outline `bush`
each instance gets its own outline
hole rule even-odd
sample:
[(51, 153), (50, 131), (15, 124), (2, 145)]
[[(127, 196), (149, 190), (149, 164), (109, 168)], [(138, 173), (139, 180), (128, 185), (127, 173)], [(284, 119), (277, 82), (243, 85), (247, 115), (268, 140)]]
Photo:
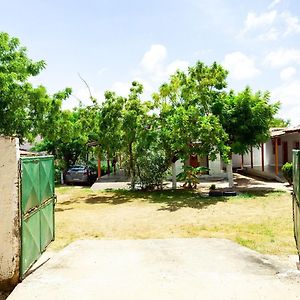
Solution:
[(183, 172), (182, 172), (176, 176), (179, 181), (183, 181), (184, 183), (183, 187), (190, 189), (195, 189), (200, 181), (198, 175), (209, 170), (205, 167), (200, 167), (184, 166), (183, 168)]
[(142, 190), (146, 190), (163, 189), (163, 182), (167, 176), (166, 159), (161, 151), (154, 151), (148, 150), (141, 156), (137, 157), (137, 174), (136, 183), (140, 185)]
[(56, 184), (60, 184), (61, 182), (61, 170), (62, 169), (55, 167), (54, 171), (56, 172), (54, 174), (55, 178), (55, 182)]
[(282, 172), (284, 177), (288, 182), (291, 185), (293, 182), (293, 164), (288, 162), (284, 164), (282, 168)]

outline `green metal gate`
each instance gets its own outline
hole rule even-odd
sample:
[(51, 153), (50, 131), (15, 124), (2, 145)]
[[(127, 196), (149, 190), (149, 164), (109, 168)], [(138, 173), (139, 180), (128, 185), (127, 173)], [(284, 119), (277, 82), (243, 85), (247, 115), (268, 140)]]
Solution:
[(21, 158), (20, 167), (20, 179), (21, 191), (20, 195), (21, 203), (21, 259), (20, 274), (22, 278), (35, 261), (39, 258), (42, 253), (54, 238), (54, 207), (56, 197), (54, 191), (54, 161), (52, 156), (44, 156), (40, 157), (25, 157)]
[(300, 257), (300, 248), (299, 250), (300, 244), (300, 150), (293, 150), (293, 211), (294, 231), (294, 235), (298, 253), (299, 259)]

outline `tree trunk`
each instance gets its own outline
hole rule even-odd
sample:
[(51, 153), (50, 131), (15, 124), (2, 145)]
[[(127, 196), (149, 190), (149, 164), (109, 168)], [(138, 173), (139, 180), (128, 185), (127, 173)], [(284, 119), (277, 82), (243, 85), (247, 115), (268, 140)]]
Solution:
[(114, 158), (113, 161), (113, 167), (114, 175), (116, 175), (116, 158)]
[(109, 150), (107, 150), (107, 174), (110, 175), (110, 165), (109, 154)]
[(174, 162), (172, 162), (172, 189), (176, 189), (177, 188), (176, 175), (176, 163)]
[(227, 165), (226, 166), (226, 170), (228, 177), (228, 181), (230, 189), (231, 188), (234, 186), (233, 175), (232, 160), (230, 155), (230, 159)]
[(132, 143), (130, 143), (129, 146), (129, 165), (130, 169), (131, 185), (132, 189), (135, 189), (135, 172), (133, 158)]
[(98, 164), (97, 168), (98, 180), (101, 176), (101, 149), (99, 145), (98, 152)]

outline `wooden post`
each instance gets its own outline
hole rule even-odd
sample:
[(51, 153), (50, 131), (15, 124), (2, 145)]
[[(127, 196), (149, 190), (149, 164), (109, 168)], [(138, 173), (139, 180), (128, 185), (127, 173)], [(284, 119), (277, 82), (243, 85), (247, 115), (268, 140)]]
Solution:
[(275, 138), (275, 174), (278, 175), (278, 140), (279, 139)]
[(243, 171), (244, 163), (244, 156), (242, 153), (241, 158), (241, 168)]
[(253, 150), (252, 145), (250, 150), (251, 160), (251, 167), (253, 170)]
[(264, 143), (262, 143), (261, 146), (261, 158), (262, 168), (262, 172), (264, 172), (264, 168), (265, 170), (264, 165)]

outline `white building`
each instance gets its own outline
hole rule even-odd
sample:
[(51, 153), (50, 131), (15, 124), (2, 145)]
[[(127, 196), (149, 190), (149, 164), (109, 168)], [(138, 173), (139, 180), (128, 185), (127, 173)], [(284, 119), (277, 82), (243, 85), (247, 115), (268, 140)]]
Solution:
[(300, 149), (300, 126), (296, 127), (286, 128), (272, 128), (270, 133), (271, 137), (267, 142), (263, 144), (258, 148), (254, 148), (247, 154), (242, 156), (240, 155), (233, 155), (233, 168), (239, 168), (244, 167), (248, 171), (254, 174), (274, 178), (280, 174), (281, 168), (286, 162), (292, 162), (292, 149)]

